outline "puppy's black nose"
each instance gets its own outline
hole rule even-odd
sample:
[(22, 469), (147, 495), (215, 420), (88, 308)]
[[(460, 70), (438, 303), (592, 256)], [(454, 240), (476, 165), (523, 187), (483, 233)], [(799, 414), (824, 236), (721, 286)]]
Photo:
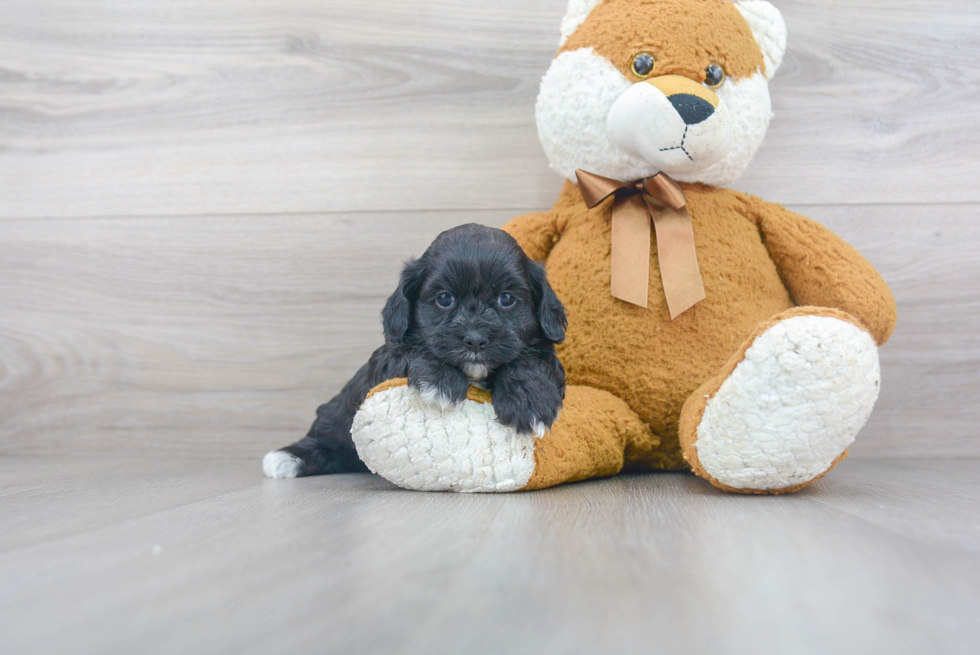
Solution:
[(480, 353), (484, 347), (486, 347), (490, 340), (484, 335), (476, 331), (472, 331), (465, 334), (462, 339), (463, 341), (470, 350), (475, 353)]

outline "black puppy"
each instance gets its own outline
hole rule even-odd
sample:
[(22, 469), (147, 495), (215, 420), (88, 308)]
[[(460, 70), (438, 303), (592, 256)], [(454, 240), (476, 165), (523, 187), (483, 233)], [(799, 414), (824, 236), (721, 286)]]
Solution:
[(527, 258), (515, 240), (502, 230), (471, 224), (442, 232), (420, 258), (406, 263), (398, 286), (382, 311), (385, 343), (331, 401), (317, 408), (317, 418), (307, 436), (290, 446), (267, 454), (262, 465), (268, 477), (281, 478), (368, 470), (358, 457), (350, 434), (353, 417), (371, 388), (390, 378), (406, 378), (425, 400), (447, 407), (463, 401), (471, 384), (490, 389), (497, 420), (521, 433), (543, 434), (558, 417), (564, 395), (565, 374), (553, 347), (564, 339), (566, 312), (547, 281), (544, 269)]

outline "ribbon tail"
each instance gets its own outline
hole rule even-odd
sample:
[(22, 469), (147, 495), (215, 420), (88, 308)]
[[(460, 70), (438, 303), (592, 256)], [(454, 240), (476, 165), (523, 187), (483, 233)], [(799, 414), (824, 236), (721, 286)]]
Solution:
[(686, 208), (677, 210), (666, 207), (655, 207), (651, 205), (650, 210), (656, 233), (660, 268), (666, 300), (672, 321), (706, 297), (696, 252), (693, 225)]
[(651, 236), (650, 214), (644, 200), (638, 194), (622, 199), (618, 199), (612, 206), (612, 243), (611, 292), (614, 297), (644, 308), (648, 307)]

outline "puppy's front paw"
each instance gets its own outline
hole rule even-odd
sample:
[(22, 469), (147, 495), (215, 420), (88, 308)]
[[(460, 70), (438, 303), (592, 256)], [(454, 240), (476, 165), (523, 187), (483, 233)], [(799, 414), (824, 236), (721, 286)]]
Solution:
[(420, 396), (424, 402), (438, 406), (442, 409), (445, 410), (458, 404), (466, 399), (466, 390), (460, 395), (454, 388), (444, 389), (445, 385), (432, 385), (425, 383), (421, 383), (417, 389)]
[(492, 400), (497, 419), (503, 425), (512, 428), (520, 434), (542, 438), (557, 418), (562, 405), (562, 395), (556, 385), (549, 380), (541, 378), (512, 379), (504, 378), (497, 380), (494, 386)]
[(423, 362), (409, 366), (409, 385), (414, 388), (425, 402), (436, 405), (445, 410), (462, 402), (466, 398), (469, 387), (469, 382), (464, 373), (458, 369), (433, 362)]

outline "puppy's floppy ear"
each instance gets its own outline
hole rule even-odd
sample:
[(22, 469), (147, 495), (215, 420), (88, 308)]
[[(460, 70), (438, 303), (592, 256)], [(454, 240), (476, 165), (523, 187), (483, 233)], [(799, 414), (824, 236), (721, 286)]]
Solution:
[(537, 305), (536, 310), (537, 319), (546, 338), (555, 343), (561, 343), (564, 339), (567, 322), (566, 314), (563, 306), (548, 282), (545, 271), (540, 265), (528, 260), (528, 271), (531, 284)]
[(424, 266), (418, 259), (412, 259), (406, 262), (401, 274), (399, 285), (395, 291), (389, 298), (382, 312), (383, 327), (386, 340), (392, 342), (399, 342), (404, 338), (410, 326), (413, 306), (416, 301), (423, 277)]

